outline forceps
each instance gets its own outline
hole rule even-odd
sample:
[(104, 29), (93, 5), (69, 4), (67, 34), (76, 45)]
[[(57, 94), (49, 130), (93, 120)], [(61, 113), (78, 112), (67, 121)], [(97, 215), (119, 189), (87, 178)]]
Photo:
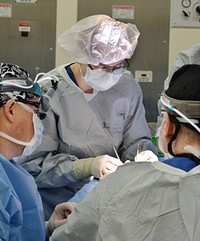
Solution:
[(113, 146), (113, 149), (118, 160), (119, 158), (120, 162), (121, 160), (116, 150), (115, 146)]
[(137, 146), (137, 150), (136, 157), (140, 152), (140, 144), (138, 142)]

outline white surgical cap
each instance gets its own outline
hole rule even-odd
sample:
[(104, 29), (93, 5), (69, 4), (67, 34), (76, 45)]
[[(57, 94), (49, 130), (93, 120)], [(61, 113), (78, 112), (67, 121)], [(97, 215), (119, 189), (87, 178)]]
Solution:
[(138, 42), (138, 38), (140, 34), (136, 26), (129, 23), (127, 24), (117, 21), (106, 15), (93, 15), (81, 20), (74, 25), (61, 35), (58, 39), (58, 43), (63, 50), (65, 55), (73, 61), (86, 64), (98, 65), (100, 64), (111, 64), (126, 59), (131, 58), (136, 47)]

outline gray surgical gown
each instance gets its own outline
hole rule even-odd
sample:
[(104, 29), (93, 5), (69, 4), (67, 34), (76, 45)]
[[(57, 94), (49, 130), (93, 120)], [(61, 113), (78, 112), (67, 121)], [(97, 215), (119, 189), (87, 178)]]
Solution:
[(117, 171), (99, 182), (90, 194), (80, 203), (77, 206), (69, 217), (67, 223), (55, 230), (51, 237), (50, 241), (147, 241), (199, 241), (200, 239), (200, 176), (200, 166), (196, 167), (188, 172), (172, 167), (160, 162), (148, 163), (143, 163), (131, 162), (119, 167)]
[(174, 72), (178, 70), (178, 69), (184, 65), (189, 64), (200, 64), (200, 43), (193, 45), (190, 49), (184, 50), (183, 51), (179, 52), (174, 64), (173, 63), (172, 70), (170, 72), (169, 76), (167, 78), (164, 83), (164, 89), (166, 90), (168, 87), (172, 76)]
[(97, 156), (107, 154), (116, 157), (113, 150), (113, 145), (117, 149), (122, 160), (133, 160), (138, 148), (138, 142), (141, 150), (151, 149), (155, 154), (156, 150), (152, 143), (150, 133), (145, 117), (145, 111), (143, 105), (143, 97), (140, 86), (133, 78), (132, 74), (128, 71), (124, 71), (122, 77), (116, 85), (107, 91), (96, 92), (92, 95), (87, 95), (71, 81), (63, 65), (55, 69), (48, 74), (55, 75), (60, 79), (56, 88), (51, 88), (51, 80), (41, 81), (42, 89), (47, 92), (43, 95), (42, 106), (47, 115), (43, 121), (44, 131), (42, 142), (38, 150), (28, 159), (18, 159), (17, 161), (34, 176), (43, 200), (45, 212), (50, 214), (56, 204), (67, 200), (73, 196), (89, 179), (80, 180), (76, 177), (73, 169), (74, 161), (78, 159)]

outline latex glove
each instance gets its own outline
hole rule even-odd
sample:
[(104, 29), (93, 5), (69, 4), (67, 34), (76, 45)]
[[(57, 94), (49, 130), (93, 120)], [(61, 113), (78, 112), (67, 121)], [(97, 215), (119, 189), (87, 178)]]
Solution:
[(80, 179), (81, 179), (92, 176), (92, 173), (91, 168), (95, 158), (87, 158), (85, 159), (79, 159), (74, 162), (74, 172), (77, 178)]
[(102, 155), (104, 156), (99, 156), (95, 158), (91, 168), (92, 174), (95, 177), (101, 179), (113, 172), (115, 172), (118, 167), (119, 166), (124, 164), (118, 159), (113, 157), (112, 157), (108, 155)]
[(115, 171), (117, 171), (116, 170), (118, 166), (123, 164), (119, 159), (111, 157), (112, 156), (106, 155), (102, 155), (104, 156), (99, 156), (95, 158), (79, 159), (75, 161), (74, 166), (74, 171), (77, 178), (82, 179), (86, 177), (93, 176), (101, 179), (105, 176)]
[(139, 153), (139, 154), (135, 156), (135, 162), (153, 162), (158, 161), (158, 157), (151, 151), (149, 150), (145, 150), (147, 151), (143, 151)]
[(77, 204), (78, 203), (70, 202), (66, 202), (59, 204), (55, 207), (54, 211), (49, 220), (46, 224), (46, 232), (48, 237), (50, 237), (54, 230), (55, 229), (64, 224), (67, 222), (67, 218), (71, 213)]

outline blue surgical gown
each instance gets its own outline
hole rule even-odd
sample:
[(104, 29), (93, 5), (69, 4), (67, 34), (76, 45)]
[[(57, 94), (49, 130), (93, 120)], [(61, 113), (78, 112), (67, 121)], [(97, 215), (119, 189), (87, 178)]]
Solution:
[(8, 161), (0, 154), (0, 240), (7, 241), (41, 241), (45, 240), (45, 232), (43, 212), (42, 204), (41, 199), (39, 194), (33, 177), (13, 160)]

